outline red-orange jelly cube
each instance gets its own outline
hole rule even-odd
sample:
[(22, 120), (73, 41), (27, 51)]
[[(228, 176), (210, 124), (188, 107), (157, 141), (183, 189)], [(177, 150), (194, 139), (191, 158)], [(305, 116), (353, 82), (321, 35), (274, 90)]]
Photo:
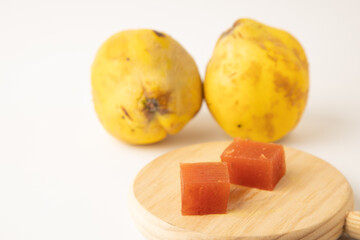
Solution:
[(228, 200), (230, 189), (230, 183), (228, 169), (226, 163), (218, 162), (205, 162), (201, 163), (180, 163), (181, 187), (181, 196), (182, 204), (181, 211), (182, 215), (194, 215), (217, 214), (226, 213)]
[(265, 143), (237, 138), (224, 150), (221, 156), (221, 160), (228, 163), (230, 183), (267, 190), (273, 190), (279, 181), (285, 174), (286, 170), (284, 149), (282, 145), (271, 143)]

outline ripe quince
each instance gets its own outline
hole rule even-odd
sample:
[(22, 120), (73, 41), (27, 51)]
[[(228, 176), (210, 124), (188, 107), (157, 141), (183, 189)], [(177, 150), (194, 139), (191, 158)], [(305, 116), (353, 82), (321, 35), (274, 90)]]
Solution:
[(304, 50), (299, 42), (288, 32), (275, 28), (266, 25), (250, 19), (239, 19), (232, 27), (221, 35), (217, 42), (211, 59), (208, 64), (204, 82), (204, 94), (208, 108), (217, 122), (230, 136), (246, 138), (258, 141), (269, 142), (275, 141), (283, 137), (295, 127), (300, 120), (307, 102), (309, 86), (309, 71), (308, 62)]
[(106, 130), (115, 137), (132, 144), (147, 144), (157, 142), (165, 138), (169, 134), (177, 134), (184, 126), (200, 109), (202, 101), (202, 85), (198, 69), (193, 59), (180, 44), (167, 34), (148, 29), (121, 31), (109, 38), (99, 49), (92, 66), (91, 80), (94, 106), (99, 119)]

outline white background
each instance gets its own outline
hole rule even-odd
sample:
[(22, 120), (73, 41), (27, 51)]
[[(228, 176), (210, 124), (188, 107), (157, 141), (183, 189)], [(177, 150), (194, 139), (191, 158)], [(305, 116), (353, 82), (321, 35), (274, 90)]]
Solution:
[(164, 31), (179, 41), (196, 60), (202, 76), (218, 36), (238, 18), (249, 17), (291, 32), (304, 46), (310, 63), (311, 83), (308, 105), (302, 119), (296, 129), (278, 143), (294, 147), (323, 158), (341, 171), (351, 184), (355, 195), (355, 208), (360, 211), (360, 8), (360, 1), (184, 1), (110, 1), (10, 1), (0, 0), (0, 240), (111, 239), (143, 239), (134, 226), (129, 213), (127, 199), (128, 190), (137, 172), (148, 162), (167, 151), (191, 144), (216, 140), (230, 140), (213, 120), (204, 104), (199, 114), (177, 135), (169, 137), (160, 143), (146, 146), (131, 146), (112, 138), (101, 126), (93, 110), (90, 82), (90, 68), (97, 49), (111, 35), (119, 31), (132, 28), (149, 28)]

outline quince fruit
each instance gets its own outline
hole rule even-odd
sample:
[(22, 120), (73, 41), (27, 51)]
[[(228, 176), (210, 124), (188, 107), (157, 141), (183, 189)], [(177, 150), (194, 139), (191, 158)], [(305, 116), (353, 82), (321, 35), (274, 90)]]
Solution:
[(221, 35), (217, 42), (211, 59), (208, 64), (204, 84), (204, 94), (208, 108), (219, 125), (231, 136), (251, 139), (257, 141), (270, 142), (275, 141), (283, 137), (295, 127), (299, 121), (306, 105), (309, 86), (309, 77), (308, 62), (304, 50), (298, 41), (291, 35), (285, 31), (274, 28), (250, 19), (239, 19), (232, 27)]
[(117, 138), (132, 144), (147, 144), (157, 142), (165, 138), (169, 134), (177, 134), (184, 126), (200, 109), (202, 101), (202, 85), (198, 69), (193, 59), (181, 45), (167, 34), (147, 29), (130, 30), (117, 33), (108, 39), (99, 49), (92, 66), (91, 79), (93, 99), (97, 115), (105, 129), (111, 134)]

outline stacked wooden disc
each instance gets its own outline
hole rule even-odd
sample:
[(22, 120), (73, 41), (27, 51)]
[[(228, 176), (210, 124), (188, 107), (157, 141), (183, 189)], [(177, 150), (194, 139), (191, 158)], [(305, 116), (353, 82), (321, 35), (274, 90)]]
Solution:
[(265, 191), (232, 184), (227, 213), (201, 216), (181, 216), (181, 207), (180, 174), (179, 166), (180, 162), (209, 162), (220, 161), (220, 155), (230, 142), (212, 142), (185, 147), (168, 153), (156, 159), (143, 168), (136, 177), (129, 195), (130, 209), (137, 226), (147, 239), (179, 240), (183, 239), (210, 240), (228, 240), (243, 239), (258, 240), (262, 239), (273, 240), (322, 239), (327, 240), (336, 239), (342, 234), (344, 223), (347, 213), (353, 209), (353, 194), (350, 186), (342, 174), (328, 163), (316, 157), (298, 150), (286, 147), (286, 158), (287, 172), (273, 191)]

